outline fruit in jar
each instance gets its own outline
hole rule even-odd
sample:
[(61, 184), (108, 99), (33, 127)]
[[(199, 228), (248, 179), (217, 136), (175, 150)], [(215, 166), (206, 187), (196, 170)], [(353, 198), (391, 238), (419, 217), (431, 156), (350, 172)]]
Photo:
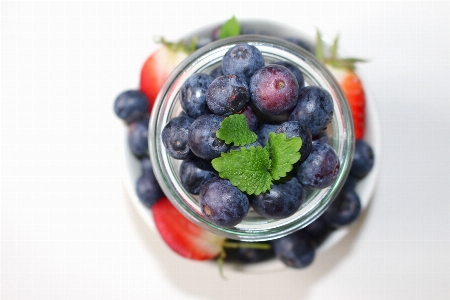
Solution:
[(299, 163), (303, 162), (308, 156), (311, 150), (312, 144), (312, 137), (309, 129), (303, 126), (297, 121), (286, 121), (281, 124), (275, 131), (276, 134), (282, 133), (286, 134), (286, 138), (297, 137), (301, 138), (302, 142), (300, 150), (300, 158)]
[(176, 159), (184, 159), (189, 157), (193, 155), (193, 154), (188, 144), (188, 130), (191, 125), (194, 121), (194, 119), (184, 115), (180, 115), (170, 120), (170, 121), (164, 128), (162, 132), (161, 138), (164, 145), (167, 151), (170, 156)]
[[(246, 44), (238, 44), (231, 47), (225, 54), (221, 63), (224, 74), (212, 80), (210, 76), (202, 87), (202, 91), (206, 90), (206, 101), (209, 111), (197, 117), (190, 125), (185, 127), (188, 133), (188, 147), (198, 159), (209, 161), (219, 176), (207, 179), (198, 178), (204, 187), (196, 186), (196, 191), (200, 187), (199, 202), (204, 216), (217, 226), (232, 227), (240, 223), (247, 214), (248, 208), (248, 196), (251, 196), (253, 209), (263, 217), (278, 219), (285, 218), (295, 213), (303, 202), (306, 194), (302, 186), (314, 189), (327, 187), (333, 183), (339, 171), (339, 165), (336, 153), (328, 145), (327, 151), (316, 151), (313, 156), (312, 163), (306, 163), (312, 148), (312, 140), (311, 127), (317, 133), (322, 132), (331, 120), (333, 109), (331, 96), (326, 90), (313, 86), (299, 88), (297, 76), (304, 82), (301, 74), (294, 75), (282, 62), (255, 67), (256, 57), (261, 54), (256, 47)], [(307, 103), (310, 110), (308, 119), (302, 123), (297, 120), (288, 121), (286, 116), (279, 116), (298, 108), (300, 100)], [(249, 79), (251, 93), (248, 93), (247, 83), (243, 78), (249, 75), (241, 72), (241, 68), (244, 63), (241, 59), (253, 61), (252, 74)], [(253, 106), (267, 115), (280, 117), (270, 119), (275, 124), (268, 124), (258, 118), (257, 114), (243, 114), (244, 109), (250, 112)], [(227, 206), (235, 205), (233, 209), (224, 214), (226, 201), (218, 201), (228, 197), (232, 193), (241, 206), (228, 203)], [(187, 79), (182, 87), (195, 85), (200, 75), (193, 74)], [(195, 179), (188, 161), (179, 172)], [(320, 182), (308, 183), (308, 176), (317, 176), (317, 171), (321, 177)], [(252, 118), (257, 120), (251, 123), (259, 124), (254, 134), (249, 128), (249, 122)], [(312, 166), (317, 162), (327, 161), (326, 167), (317, 170)], [(285, 178), (294, 168), (295, 164), (297, 177)], [(226, 74), (225, 66), (240, 74)], [(179, 116), (169, 122), (163, 129), (163, 134), (171, 124)], [(244, 214), (242, 201), (247, 204)], [(290, 65), (291, 69), (299, 71), (295, 66)], [(302, 165), (309, 165), (300, 171)], [(186, 184), (186, 190), (192, 188)], [(285, 122), (279, 123), (282, 118)]]
[(301, 88), (305, 86), (304, 77), (302, 73), (299, 68), (295, 65), (287, 61), (278, 61), (271, 63), (274, 64), (280, 65), (285, 67), (290, 71), (291, 71), (294, 76), (296, 77), (299, 88)]
[(206, 102), (206, 95), (207, 89), (214, 79), (211, 75), (204, 73), (195, 73), (186, 80), (181, 89), (180, 99), (180, 103), (184, 111), (189, 117), (196, 118), (200, 116), (209, 112)]
[(297, 103), (299, 92), (299, 85), (295, 76), (289, 69), (281, 65), (271, 64), (272, 65), (267, 65), (257, 70), (250, 79), (250, 88), (252, 99), (252, 103), (263, 113), (271, 116), (274, 115), (280, 115), (293, 109)]
[(246, 105), (250, 98), (249, 89), (245, 80), (238, 76), (233, 74), (219, 76), (213, 80), (207, 89), (206, 96), (206, 102), (207, 106), (212, 113), (219, 115), (229, 115), (241, 111)]
[(294, 176), (285, 182), (272, 185), (270, 191), (256, 195), (251, 198), (251, 207), (260, 215), (269, 219), (279, 219), (286, 218), (294, 214), (299, 208), (304, 201), (306, 194), (305, 190)]
[(216, 135), (217, 130), (220, 128), (220, 124), (223, 119), (222, 117), (214, 114), (206, 114), (196, 118), (189, 128), (188, 133), (188, 143), (189, 147), (195, 155), (201, 158), (206, 159), (212, 159), (220, 156), (221, 153), (227, 151), (230, 145), (225, 144), (222, 140), (218, 139)]
[(297, 172), (297, 177), (300, 183), (304, 186), (313, 189), (322, 189), (331, 185), (335, 180), (337, 178), (340, 167), (339, 159), (333, 148), (327, 144), (319, 143), (313, 143), (312, 146), (311, 151), (308, 157), (303, 163), (299, 165)]
[(232, 227), (240, 223), (244, 219), (248, 212), (249, 208), (249, 201), (246, 195), (228, 181), (220, 178), (213, 178), (204, 184), (200, 191), (199, 198), (199, 204), (205, 217), (215, 224), (224, 227)]
[(225, 54), (222, 61), (222, 70), (225, 75), (233, 74), (239, 76), (248, 81), (253, 74), (253, 73), (264, 66), (264, 59), (261, 53), (258, 48), (252, 45), (246, 43), (242, 43), (236, 45), (228, 50)]
[(299, 91), (298, 100), (294, 109), (290, 114), (288, 118), (289, 121), (297, 121), (310, 130), (312, 136), (319, 134), (324, 130), (332, 120), (334, 108), (332, 98), (329, 92), (323, 88), (316, 86), (308, 86), (303, 88)]
[(205, 160), (195, 156), (182, 160), (179, 171), (180, 180), (184, 188), (190, 193), (196, 195), (200, 194), (200, 188), (209, 180), (213, 178), (218, 176), (216, 171), (213, 168), (209, 160)]

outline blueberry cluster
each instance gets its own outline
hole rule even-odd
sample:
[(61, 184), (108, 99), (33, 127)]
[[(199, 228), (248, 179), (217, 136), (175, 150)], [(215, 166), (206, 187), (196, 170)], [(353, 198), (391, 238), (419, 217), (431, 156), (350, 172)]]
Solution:
[[(180, 167), (180, 179), (187, 192), (200, 196), (204, 214), (217, 224), (227, 227), (237, 225), (246, 215), (250, 207), (266, 218), (283, 218), (292, 214), (301, 206), (307, 189), (322, 188), (332, 183), (339, 169), (337, 157), (332, 148), (328, 146), (328, 137), (324, 130), (331, 120), (333, 113), (331, 97), (325, 90), (312, 86), (305, 86), (303, 75), (297, 67), (288, 62), (280, 61), (266, 65), (257, 48), (243, 43), (229, 51), (220, 66), (208, 74), (195, 74), (186, 81), (180, 93), (180, 100), (184, 113), (170, 121), (163, 130), (162, 140), (168, 153), (173, 158), (183, 160)], [(257, 134), (257, 142), (244, 147), (266, 146), (269, 132), (284, 133), (287, 138), (298, 137), (302, 138), (301, 157), (291, 173), (285, 178), (275, 183), (268, 192), (257, 195), (246, 195), (218, 175), (210, 163), (212, 159), (239, 147), (225, 143), (215, 136), (222, 120), (230, 114), (241, 114), (245, 116), (249, 129)], [(275, 257), (291, 268), (304, 268), (313, 262), (316, 248), (334, 231), (355, 221), (360, 213), (361, 204), (355, 189), (357, 183), (369, 173), (374, 164), (374, 154), (369, 144), (362, 140), (357, 140), (351, 170), (343, 189), (323, 215), (306, 227), (285, 237), (263, 243), (271, 247), (262, 249), (244, 246), (225, 249), (227, 260), (242, 263), (260, 262)], [(136, 192), (143, 205), (150, 207), (164, 195), (155, 177), (148, 153), (148, 123), (149, 101), (140, 90), (129, 90), (119, 94), (114, 103), (114, 112), (128, 125), (128, 142), (130, 150), (141, 163), (141, 174), (136, 183)], [(238, 244), (245, 243), (233, 241)]]
[(155, 177), (152, 165), (149, 158), (148, 139), (148, 129), (149, 125), (148, 106), (149, 101), (145, 95), (140, 90), (127, 90), (118, 95), (114, 102), (114, 113), (128, 125), (128, 137), (127, 137), (129, 148), (136, 158), (140, 160), (141, 166), (141, 174), (136, 183), (136, 193), (143, 205), (150, 207), (159, 199), (164, 195)]
[[(238, 224), (244, 219), (251, 208), (262, 216), (271, 219), (281, 219), (293, 215), (300, 207), (306, 197), (307, 189), (322, 189), (331, 185), (337, 177), (340, 167), (338, 156), (328, 142), (313, 138), (323, 135), (333, 116), (333, 101), (328, 91), (318, 86), (306, 86), (303, 74), (298, 67), (286, 60), (267, 64), (258, 48), (250, 44), (242, 43), (231, 47), (224, 56), (220, 66), (209, 73), (196, 73), (186, 80), (181, 90), (179, 99), (184, 112), (168, 122), (162, 132), (162, 140), (169, 155), (174, 158), (183, 160), (179, 174), (182, 183), (185, 189), (193, 194), (199, 195), (199, 203), (204, 216), (214, 224), (224, 227), (232, 227)], [(230, 151), (238, 150), (242, 147), (227, 143), (216, 136), (224, 118), (233, 114), (244, 114), (248, 128), (256, 133), (257, 140), (243, 147), (265, 147), (270, 132), (286, 134), (286, 138), (301, 137), (300, 159), (286, 177), (273, 182), (269, 191), (253, 195), (241, 191), (227, 179), (221, 178), (211, 165), (211, 161)]]

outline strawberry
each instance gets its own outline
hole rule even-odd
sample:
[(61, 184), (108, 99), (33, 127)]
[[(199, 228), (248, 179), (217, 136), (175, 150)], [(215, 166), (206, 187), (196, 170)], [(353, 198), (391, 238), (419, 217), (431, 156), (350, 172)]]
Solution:
[(171, 249), (183, 257), (195, 260), (207, 260), (218, 257), (223, 251), (223, 246), (225, 238), (218, 236), (207, 231), (193, 223), (189, 220), (176, 209), (166, 197), (162, 197), (153, 205), (152, 209), (153, 219), (160, 234), (163, 239)]
[(140, 89), (147, 97), (149, 101), (149, 113), (161, 88), (173, 70), (191, 53), (195, 50), (196, 44), (196, 40), (192, 39), (191, 45), (187, 46), (183, 42), (173, 43), (169, 43), (162, 38), (160, 42), (163, 44), (149, 56), (142, 67), (140, 77)]
[(354, 58), (339, 58), (337, 55), (338, 41), (338, 37), (336, 37), (330, 49), (330, 53), (329, 57), (325, 57), (323, 51), (323, 43), (321, 35), (317, 30), (316, 57), (324, 63), (333, 74), (339, 83), (348, 101), (351, 110), (354, 123), (355, 135), (355, 139), (363, 139), (365, 130), (365, 114), (366, 101), (364, 87), (359, 77), (355, 72), (355, 63), (360, 62), (364, 62), (365, 60)]

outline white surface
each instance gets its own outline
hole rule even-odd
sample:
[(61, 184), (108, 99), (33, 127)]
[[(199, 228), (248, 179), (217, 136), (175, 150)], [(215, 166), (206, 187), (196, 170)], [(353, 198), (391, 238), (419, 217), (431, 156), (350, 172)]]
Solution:
[[(1, 2), (1, 299), (230, 299), (450, 299), (450, 141), (449, 101), (450, 87), (450, 3), (350, 3), (346, 4), (302, 3), (292, 9), (289, 4), (274, 3), (194, 4), (133, 3), (123, 2), (43, 3)], [(171, 39), (210, 23), (229, 18), (233, 13), (239, 18), (262, 17), (301, 27), (314, 25), (330, 36), (340, 32), (342, 45), (351, 55), (369, 58), (371, 62), (359, 65), (378, 107), (382, 128), (382, 150), (380, 180), (368, 212), (350, 229), (351, 233), (335, 247), (319, 255), (312, 266), (302, 271), (290, 270), (271, 274), (227, 272), (228, 280), (223, 280), (211, 265), (186, 260), (169, 251), (157, 235), (150, 232), (130, 202), (121, 181), (121, 168), (117, 158), (122, 131), (121, 124), (112, 113), (113, 100), (120, 91), (137, 86), (141, 64), (154, 47), (153, 34), (161, 34)]]

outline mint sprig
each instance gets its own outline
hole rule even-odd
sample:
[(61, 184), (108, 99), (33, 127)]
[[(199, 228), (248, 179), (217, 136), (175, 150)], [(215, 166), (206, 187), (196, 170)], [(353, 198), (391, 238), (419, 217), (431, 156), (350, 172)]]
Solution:
[(301, 155), (299, 151), (302, 145), (302, 141), (301, 138), (291, 138), (287, 139), (285, 133), (277, 134), (273, 133), (275, 132), (269, 132), (269, 138), (267, 143), (268, 147), (267, 148), (270, 154), (272, 162), (272, 167), (270, 170), (271, 176), (274, 180), (278, 180), (283, 177), (289, 172), (293, 169), (293, 165), (299, 160)]
[[(221, 156), (212, 160), (212, 166), (218, 172), (220, 177), (227, 179), (235, 186), (248, 194), (259, 194), (268, 191), (273, 181), (286, 176), (288, 172), (292, 170), (294, 165), (300, 158), (300, 150), (302, 143), (301, 138), (297, 137), (287, 138), (284, 133), (278, 134), (271, 132), (268, 137), (268, 141), (265, 147), (257, 146), (243, 147), (239, 150), (232, 150), (227, 153), (222, 153)], [(223, 124), (227, 119), (232, 121), (239, 118), (229, 116), (221, 122), (221, 126), (222, 134), (229, 135), (228, 127)], [(235, 138), (240, 138), (239, 129), (232, 133)], [(230, 142), (236, 143), (234, 139), (230, 138)], [(217, 130), (217, 136), (219, 137)]]
[(269, 157), (269, 153), (265, 148), (252, 146), (248, 148), (242, 148), (239, 150), (232, 150), (227, 153), (222, 153), (220, 157), (212, 160), (212, 165), (216, 171), (218, 171), (220, 177), (230, 180), (231, 184), (237, 187), (242, 191), (248, 194), (257, 194), (269, 190), (272, 180), (271, 174), (269, 172), (271, 164)]
[(257, 135), (253, 132), (249, 130), (245, 115), (241, 114), (234, 114), (227, 117), (221, 122), (220, 129), (216, 132), (216, 136), (220, 139), (225, 141), (225, 143), (229, 144), (234, 143), (235, 146), (242, 146), (253, 143), (257, 140)]

